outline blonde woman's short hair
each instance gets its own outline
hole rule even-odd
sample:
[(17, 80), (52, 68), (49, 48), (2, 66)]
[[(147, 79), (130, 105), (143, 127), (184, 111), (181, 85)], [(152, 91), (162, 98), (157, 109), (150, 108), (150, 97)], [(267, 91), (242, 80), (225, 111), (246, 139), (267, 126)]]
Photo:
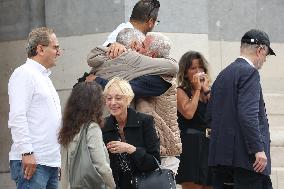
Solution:
[(134, 97), (134, 93), (128, 81), (125, 80), (118, 77), (115, 77), (109, 81), (105, 87), (105, 88), (103, 92), (105, 96), (106, 96), (111, 88), (112, 88), (118, 91), (118, 93), (121, 93), (121, 95), (126, 96), (128, 105), (130, 105), (130, 104)]

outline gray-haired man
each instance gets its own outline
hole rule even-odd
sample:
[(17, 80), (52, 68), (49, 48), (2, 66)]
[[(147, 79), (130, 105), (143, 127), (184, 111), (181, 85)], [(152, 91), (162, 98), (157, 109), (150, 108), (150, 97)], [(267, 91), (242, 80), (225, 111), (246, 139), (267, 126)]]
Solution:
[(56, 65), (56, 59), (60, 54), (59, 43), (53, 30), (48, 28), (43, 27), (34, 29), (30, 33), (28, 39), (27, 52), (28, 56), (26, 63), (16, 69), (11, 76), (8, 85), (9, 100), (10, 108), (8, 125), (11, 130), (13, 142), (9, 156), (11, 173), (12, 179), (16, 182), (17, 188), (27, 188), (36, 189), (41, 188), (58, 189), (58, 170), (61, 165), (60, 146), (57, 141), (57, 132), (60, 126), (61, 120), (61, 110), (59, 97), (49, 77), (51, 72), (50, 68)]
[(240, 53), (240, 57), (220, 72), (212, 87), (210, 100), (208, 106), (208, 118), (212, 133), (210, 137), (209, 160), (209, 166), (212, 166), (214, 175), (213, 184), (214, 188), (219, 189), (223, 189), (223, 183), (226, 182), (228, 175), (232, 175), (232, 179), (234, 182), (234, 188), (268, 189), (272, 188), (271, 182), (269, 176), (271, 174), (270, 141), (269, 126), (266, 114), (262, 91), (260, 81), (260, 76), (258, 71), (262, 66), (266, 60), (266, 55), (275, 55), (270, 46), (269, 36), (264, 32), (256, 29), (252, 29), (244, 34), (241, 40)]

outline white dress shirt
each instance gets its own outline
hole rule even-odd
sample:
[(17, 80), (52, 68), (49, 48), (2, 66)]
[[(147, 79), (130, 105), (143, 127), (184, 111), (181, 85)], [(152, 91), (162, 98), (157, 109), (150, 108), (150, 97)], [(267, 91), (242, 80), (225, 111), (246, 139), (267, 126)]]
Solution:
[(9, 81), (8, 88), (9, 100), (10, 108), (8, 126), (11, 130), (13, 142), (9, 156), (9, 160), (22, 160), (21, 153), (33, 152), (37, 162), (35, 163), (52, 167), (60, 167), (61, 163), (60, 146), (57, 141), (58, 132), (61, 125), (61, 109), (59, 97), (49, 77), (51, 71), (47, 69), (36, 61), (28, 58), (26, 63), (16, 69), (11, 76)]
[(103, 46), (107, 46), (109, 43), (113, 43), (116, 42), (116, 38), (119, 32), (124, 29), (127, 28), (134, 28), (132, 24), (129, 22), (125, 23), (120, 24), (111, 34), (110, 33), (107, 39), (104, 43)]

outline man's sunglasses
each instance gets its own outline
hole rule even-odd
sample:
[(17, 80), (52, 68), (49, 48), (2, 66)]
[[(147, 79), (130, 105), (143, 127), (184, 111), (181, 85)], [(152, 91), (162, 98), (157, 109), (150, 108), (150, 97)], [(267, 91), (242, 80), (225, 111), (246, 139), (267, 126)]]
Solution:
[(152, 0), (148, 2), (152, 5), (152, 8), (149, 13), (148, 15), (148, 19), (149, 18), (147, 22), (152, 18), (151, 15), (154, 10), (158, 8), (160, 8), (160, 2), (156, 0)]

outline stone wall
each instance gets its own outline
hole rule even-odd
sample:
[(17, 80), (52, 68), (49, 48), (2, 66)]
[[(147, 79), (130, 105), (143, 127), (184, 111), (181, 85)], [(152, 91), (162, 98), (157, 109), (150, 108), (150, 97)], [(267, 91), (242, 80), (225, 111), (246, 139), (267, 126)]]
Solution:
[[(202, 52), (209, 61), (213, 79), (227, 65), (239, 55), (240, 37), (251, 28), (259, 28), (267, 32), (270, 37), (277, 56), (268, 58), (261, 71), (261, 80), (272, 130), (273, 151), (274, 167), (274, 188), (281, 188), (278, 176), (284, 173), (282, 166), (277, 159), (283, 149), (283, 143), (277, 134), (281, 133), (284, 120), (284, 111), (283, 107), (284, 91), (283, 78), (284, 69), (283, 60), (284, 42), (283, 27), (284, 13), (284, 1), (274, 0), (254, 0), (248, 1), (242, 0), (236, 1), (230, 0), (226, 1), (220, 0), (181, 0), (177, 1), (165, 0), (160, 0), (161, 4), (159, 16), (160, 23), (154, 30), (158, 32), (162, 32), (169, 37), (173, 43), (171, 55), (178, 60), (187, 50), (196, 50)], [(7, 127), (9, 108), (7, 90), (8, 79), (15, 68), (24, 63), (26, 58), (25, 47), (25, 39), (32, 28), (40, 26), (46, 26), (54, 28), (59, 38), (60, 44), (64, 51), (63, 55), (58, 61), (58, 65), (52, 69), (52, 80), (59, 93), (63, 107), (73, 85), (78, 77), (89, 69), (86, 63), (87, 53), (94, 47), (103, 43), (107, 35), (120, 23), (128, 20), (133, 7), (137, 0), (83, 0), (79, 1), (71, 0), (0, 0), (0, 111), (0, 150), (0, 188), (8, 188), (10, 181), (6, 181), (9, 175), (8, 153), (10, 148), (11, 138), (10, 131)]]

